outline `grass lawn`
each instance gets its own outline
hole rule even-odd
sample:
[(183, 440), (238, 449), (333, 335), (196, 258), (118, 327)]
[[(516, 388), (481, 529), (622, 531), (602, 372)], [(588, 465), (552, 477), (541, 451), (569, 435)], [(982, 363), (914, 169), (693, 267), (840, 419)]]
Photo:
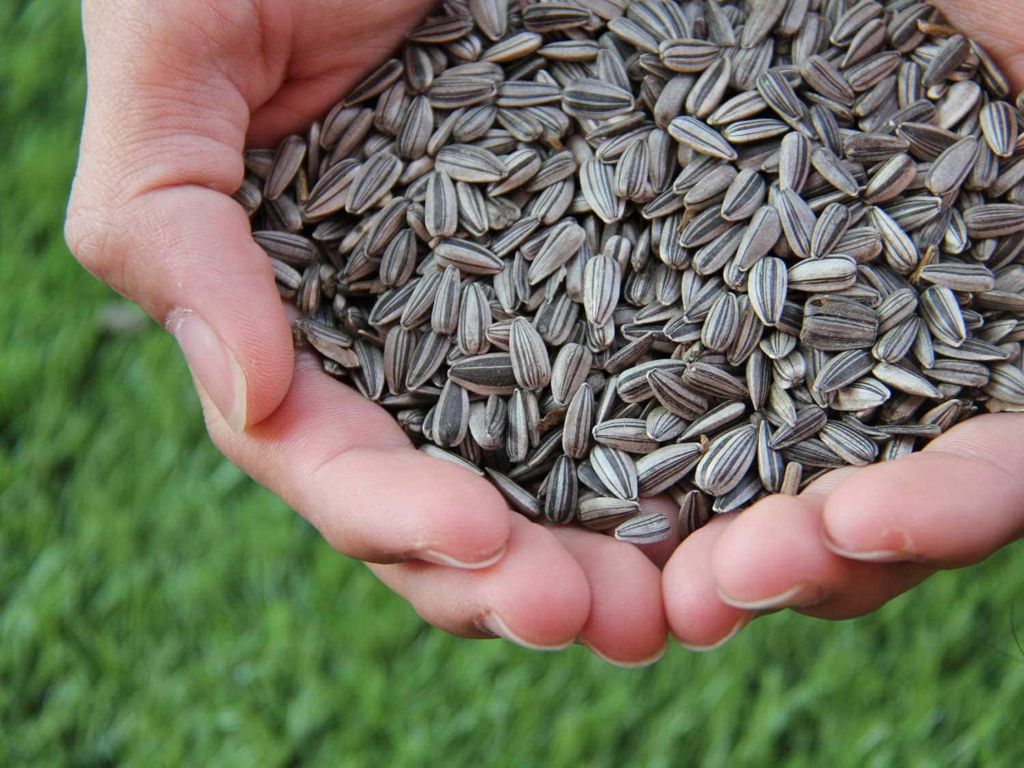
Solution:
[[(129, 306), (76, 267), (61, 241), (61, 219), (74, 163), (84, 89), (77, 7), (69, 2), (9, 0), (0, 5), (0, 179), (0, 634), (0, 765), (182, 765), (469, 766), (1024, 766), (1024, 654), (1013, 638), (1013, 621), (1024, 630), (1024, 578), (1018, 546), (978, 568), (940, 575), (869, 619), (830, 625), (786, 614), (764, 618), (721, 652), (701, 656), (675, 648), (654, 668), (630, 672), (609, 667), (577, 647), (556, 655), (533, 654), (500, 642), (462, 642), (429, 627), (362, 568), (332, 552), (305, 523), (222, 458), (207, 440), (187, 372), (171, 338), (147, 322), (133, 323)], [(110, 314), (125, 318), (126, 330), (111, 332)]]

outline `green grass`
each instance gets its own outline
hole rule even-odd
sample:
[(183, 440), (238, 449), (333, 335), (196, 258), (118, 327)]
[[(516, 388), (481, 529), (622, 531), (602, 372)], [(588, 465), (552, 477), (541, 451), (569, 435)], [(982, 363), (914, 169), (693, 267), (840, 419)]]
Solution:
[(77, 12), (70, 4), (40, 0), (2, 5), (0, 63), (0, 375), (0, 765), (347, 765), (457, 766), (761, 766), (1020, 766), (1024, 760), (1019, 724), (1024, 692), (1024, 658), (1010, 630), (1014, 606), (1024, 626), (1024, 584), (1018, 547), (974, 569), (939, 576), (871, 618), (840, 624), (817, 623), (794, 615), (768, 616), (716, 655), (697, 656), (675, 648), (654, 668), (631, 672), (608, 667), (577, 647), (556, 655), (536, 655), (504, 644), (463, 642), (428, 627), (357, 564), (337, 556), (297, 517), (219, 456), (206, 437), (187, 373), (171, 339), (150, 324), (135, 334), (106, 333), (98, 315), (118, 299), (74, 265), (61, 240), (62, 212), (73, 167), (84, 89)]

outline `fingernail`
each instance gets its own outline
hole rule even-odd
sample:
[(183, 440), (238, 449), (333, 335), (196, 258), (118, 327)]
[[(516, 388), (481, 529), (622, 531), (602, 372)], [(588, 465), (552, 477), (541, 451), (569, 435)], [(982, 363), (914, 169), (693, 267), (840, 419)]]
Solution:
[(237, 361), (220, 338), (206, 322), (193, 312), (186, 310), (176, 310), (169, 318), (166, 327), (176, 339), (197, 382), (208, 395), (223, 417), (235, 432), (243, 432), (246, 426), (247, 390), (245, 375)]
[(483, 630), (495, 636), (500, 637), (527, 649), (542, 651), (555, 651), (562, 650), (573, 644), (573, 640), (561, 644), (551, 645), (545, 645), (528, 641), (515, 634), (508, 626), (501, 617), (492, 612), (484, 615), (478, 622), (478, 626)]
[(836, 541), (827, 530), (824, 534), (824, 541), (828, 549), (839, 556), (860, 561), (881, 563), (906, 561), (914, 558), (914, 548), (909, 536), (904, 530), (897, 528), (889, 528), (883, 530), (872, 544), (868, 547), (851, 545)]
[(478, 561), (465, 561), (431, 549), (417, 551), (415, 558), (431, 564), (466, 570), (481, 570), (494, 565), (504, 557), (507, 547), (503, 545), (496, 553)]
[(623, 661), (614, 659), (604, 654), (594, 647), (582, 641), (582, 644), (592, 653), (603, 661), (613, 666), (625, 669), (632, 669), (650, 666), (658, 662), (665, 654), (668, 646), (666, 642), (655, 654), (647, 658), (635, 661)]
[(719, 590), (719, 595), (723, 601), (733, 607), (745, 610), (755, 611), (770, 610), (785, 607), (801, 607), (811, 605), (820, 600), (821, 590), (817, 586), (807, 583), (800, 583), (786, 591), (770, 597), (750, 601), (738, 599), (726, 594)]
[(718, 641), (709, 645), (698, 645), (679, 642), (680, 646), (688, 650), (696, 652), (704, 653), (713, 651), (723, 646), (731, 640), (756, 617), (756, 614), (749, 614), (741, 617), (730, 631), (730, 632)]

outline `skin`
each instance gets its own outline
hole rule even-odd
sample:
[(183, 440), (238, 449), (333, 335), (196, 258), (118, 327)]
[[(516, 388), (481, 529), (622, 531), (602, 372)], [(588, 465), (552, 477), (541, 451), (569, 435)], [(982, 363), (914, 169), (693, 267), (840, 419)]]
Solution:
[[(724, 516), (682, 542), (663, 571), (663, 591), (670, 630), (680, 643), (698, 649), (718, 647), (760, 614), (789, 608), (810, 616), (838, 620), (868, 614), (927, 578), (938, 569), (963, 567), (981, 561), (1000, 548), (1024, 536), (1024, 414), (983, 416), (961, 425), (929, 444), (926, 450), (893, 463), (836, 471), (818, 480), (795, 499), (771, 496), (738, 515)], [(1015, 94), (1024, 88), (1024, 19), (1012, 2), (990, 3), (975, 0), (941, 0), (937, 3), (952, 24), (983, 45), (1005, 70)]]
[[(531, 648), (552, 649), (578, 641), (609, 662), (628, 666), (649, 663), (662, 654), (669, 631), (687, 647), (704, 649), (720, 645), (760, 613), (788, 607), (833, 620), (868, 613), (940, 568), (973, 564), (1024, 533), (1023, 416), (977, 418), (934, 442), (926, 452), (891, 465), (832, 473), (796, 499), (769, 498), (740, 515), (722, 516), (686, 540), (640, 549), (585, 531), (540, 527), (511, 512), (490, 484), (458, 468), (415, 451), (389, 414), (323, 373), (312, 356), (292, 353), (288, 321), (263, 252), (252, 242), (245, 213), (229, 196), (243, 179), (242, 150), (249, 146), (273, 146), (289, 132), (301, 131), (395, 48), (433, 4), (425, 0), (379, 0), (373, 3), (279, 0), (220, 3), (209, 0), (86, 0), (83, 6), (89, 90), (79, 167), (68, 212), (66, 236), (73, 253), (88, 270), (145, 309), (177, 338), (192, 370), (211, 437), (226, 456), (296, 509), (341, 553), (362, 560), (429, 622), (460, 637), (503, 637)], [(942, 3), (951, 18), (998, 57), (1018, 88), (1024, 87), (1024, 21), (1008, 7), (952, 0)], [(673, 512), (667, 501), (657, 498), (645, 504)]]

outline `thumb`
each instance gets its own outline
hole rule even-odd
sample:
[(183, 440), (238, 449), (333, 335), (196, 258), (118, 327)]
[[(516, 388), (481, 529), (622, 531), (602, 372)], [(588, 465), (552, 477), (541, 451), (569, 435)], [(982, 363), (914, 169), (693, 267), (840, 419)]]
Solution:
[(89, 91), (80, 160), (68, 213), (66, 235), (70, 248), (87, 269), (136, 302), (177, 337), (196, 380), (232, 426), (240, 431), (273, 413), (289, 388), (294, 363), (290, 331), (268, 258), (252, 239), (245, 211), (228, 196), (240, 184), (244, 174), (242, 151), (250, 109), (225, 70), (225, 61), (248, 54), (246, 46), (232, 42), (235, 35), (245, 36), (247, 19), (224, 20), (225, 10), (214, 12), (207, 3), (189, 0), (178, 3), (86, 3), (83, 12), (87, 48)]
[(997, 62), (1004, 70), (1014, 90), (1024, 89), (1024, 15), (1018, 0), (934, 0), (934, 4), (943, 12), (948, 20), (968, 37), (980, 44)]

